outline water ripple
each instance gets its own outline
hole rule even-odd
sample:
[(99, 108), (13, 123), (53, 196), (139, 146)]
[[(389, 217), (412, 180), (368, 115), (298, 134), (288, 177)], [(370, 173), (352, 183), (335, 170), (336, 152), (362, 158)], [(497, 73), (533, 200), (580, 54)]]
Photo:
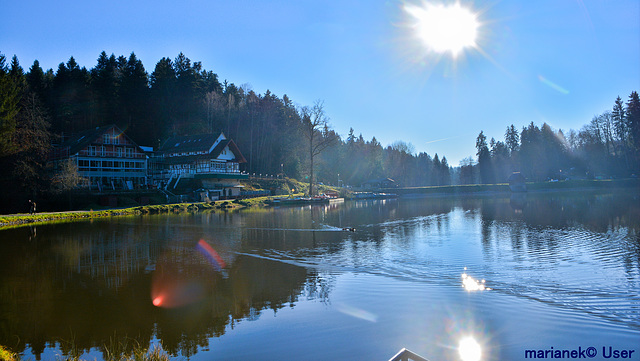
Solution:
[(442, 232), (436, 223), (451, 216), (439, 214), (390, 221), (375, 225), (360, 225), (359, 237), (337, 236), (311, 248), (303, 247), (291, 249), (263, 249), (255, 256), (331, 272), (352, 272), (372, 274), (415, 282), (459, 286), (463, 267), (469, 267), (474, 273), (474, 279), (487, 279), (487, 284), (496, 292), (582, 312), (630, 325), (635, 328), (640, 327), (639, 262), (640, 247), (635, 236), (624, 229), (602, 233), (594, 232), (579, 226), (563, 228), (533, 228), (520, 222), (492, 222), (479, 234), (473, 229), (478, 226), (471, 217), (455, 232)]

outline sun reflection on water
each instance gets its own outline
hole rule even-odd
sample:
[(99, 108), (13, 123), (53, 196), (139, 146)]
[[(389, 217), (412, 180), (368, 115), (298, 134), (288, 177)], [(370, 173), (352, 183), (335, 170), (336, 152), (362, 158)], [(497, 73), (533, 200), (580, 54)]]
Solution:
[(481, 360), (482, 354), (482, 349), (479, 343), (471, 336), (468, 336), (461, 339), (459, 343), (458, 350), (459, 355), (462, 361), (477, 361)]
[(478, 291), (491, 290), (491, 288), (485, 286), (485, 280), (478, 281), (473, 278), (466, 273), (467, 268), (466, 267), (464, 268), (465, 272), (463, 272), (461, 276), (462, 278), (462, 287), (463, 287), (468, 291)]

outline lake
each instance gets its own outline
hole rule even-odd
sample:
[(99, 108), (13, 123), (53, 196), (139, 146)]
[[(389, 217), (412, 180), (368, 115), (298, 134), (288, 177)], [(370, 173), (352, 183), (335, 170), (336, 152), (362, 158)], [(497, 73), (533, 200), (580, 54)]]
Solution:
[(461, 359), (461, 350), (466, 360), (522, 360), (556, 353), (600, 360), (628, 354), (632, 360), (640, 360), (640, 196), (636, 190), (616, 192), (543, 193), (512, 196), (438, 197), (386, 200), (363, 200), (320, 206), (262, 208), (231, 212), (139, 216), (22, 227), (0, 231), (0, 342), (30, 360), (55, 360), (63, 354), (95, 360), (149, 343), (161, 346), (177, 360), (331, 360), (387, 360), (404, 346), (432, 361)]

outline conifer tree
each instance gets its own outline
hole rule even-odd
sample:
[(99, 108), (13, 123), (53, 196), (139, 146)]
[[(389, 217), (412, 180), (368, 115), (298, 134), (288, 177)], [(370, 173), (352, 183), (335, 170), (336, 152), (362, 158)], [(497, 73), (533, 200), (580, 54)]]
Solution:
[(633, 91), (630, 95), (627, 103), (626, 110), (627, 125), (631, 142), (631, 147), (633, 154), (633, 170), (637, 171), (640, 167), (639, 162), (640, 164), (640, 98), (637, 91)]
[(19, 110), (19, 104), (21, 97), (21, 93), (18, 85), (15, 80), (11, 75), (5, 63), (6, 59), (4, 55), (0, 53), (0, 157), (10, 155), (14, 150), (13, 142), (16, 125), (16, 120)]
[(627, 135), (627, 129), (625, 109), (622, 99), (618, 96), (615, 101), (613, 107), (612, 114), (616, 139), (618, 141), (624, 145), (626, 143)]
[(491, 164), (491, 158), (489, 149), (487, 144), (486, 137), (482, 130), (478, 136), (476, 140), (476, 145), (478, 160), (478, 165), (480, 170), (480, 174), (482, 182), (486, 184), (493, 183), (494, 181), (493, 172)]

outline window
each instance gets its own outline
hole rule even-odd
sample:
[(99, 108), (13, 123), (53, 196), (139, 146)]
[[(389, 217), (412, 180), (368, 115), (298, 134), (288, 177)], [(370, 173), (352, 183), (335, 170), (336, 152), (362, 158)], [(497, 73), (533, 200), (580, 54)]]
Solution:
[(79, 160), (78, 163), (78, 167), (80, 171), (85, 171), (89, 170), (89, 164), (90, 166), (89, 160)]
[(133, 157), (133, 149), (131, 148), (125, 148), (125, 156), (129, 158)]
[(114, 139), (113, 144), (117, 145), (121, 143), (119, 141), (119, 137), (117, 134), (115, 137), (114, 135), (113, 141)]
[(122, 157), (122, 148), (117, 148), (117, 157)]
[(106, 157), (106, 150), (105, 146), (101, 146), (100, 149), (100, 155), (104, 157), (105, 155)]
[(88, 154), (91, 156), (95, 156), (96, 154), (96, 147), (94, 146), (89, 146), (88, 149)]
[(105, 144), (109, 144), (110, 142), (110, 140), (111, 136), (112, 135), (104, 133), (106, 134), (103, 134), (103, 143)]
[(211, 163), (211, 167), (214, 172), (224, 172), (225, 168), (225, 163), (212, 160)]

